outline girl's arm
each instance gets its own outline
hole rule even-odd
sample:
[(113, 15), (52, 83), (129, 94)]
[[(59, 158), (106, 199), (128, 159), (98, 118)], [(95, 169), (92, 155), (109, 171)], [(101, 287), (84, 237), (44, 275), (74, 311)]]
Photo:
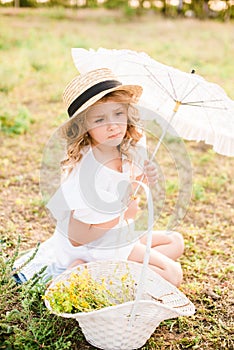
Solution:
[[(72, 245), (78, 246), (89, 243), (101, 237), (108, 231), (112, 228), (117, 225), (119, 221), (119, 217), (107, 222), (98, 224), (88, 224), (73, 218), (73, 212), (72, 210), (70, 217), (68, 232), (68, 237)], [(129, 205), (127, 210), (125, 211), (124, 218), (126, 220), (130, 219), (135, 217), (138, 209), (138, 200), (132, 200)]]

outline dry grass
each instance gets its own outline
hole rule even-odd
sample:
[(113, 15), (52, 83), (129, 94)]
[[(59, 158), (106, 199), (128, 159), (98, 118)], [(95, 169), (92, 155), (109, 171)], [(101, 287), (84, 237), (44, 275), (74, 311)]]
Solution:
[[(21, 135), (0, 134), (1, 138), (0, 181), (1, 186), (0, 213), (1, 240), (5, 251), (10, 254), (14, 249), (19, 234), (22, 238), (22, 248), (34, 247), (35, 241), (43, 240), (52, 234), (54, 226), (45, 210), (39, 187), (40, 169), (43, 150), (49, 138), (57, 128), (66, 118), (61, 100), (61, 94), (65, 85), (76, 73), (70, 54), (70, 47), (88, 47), (125, 48), (145, 51), (163, 63), (188, 71), (193, 68), (206, 78), (223, 86), (229, 95), (233, 98), (234, 69), (233, 24), (208, 21), (182, 20), (166, 20), (152, 15), (128, 20), (119, 13), (102, 11), (70, 11), (61, 9), (41, 10), (22, 10), (18, 12), (1, 9), (0, 14), (1, 27), (0, 40), (1, 63), (0, 68), (0, 85), (1, 113), (17, 114), (22, 105), (26, 107), (33, 122), (27, 132)], [(233, 349), (233, 257), (234, 213), (233, 197), (234, 189), (233, 176), (234, 160), (215, 154), (208, 146), (186, 142), (186, 146), (192, 162), (194, 190), (185, 218), (176, 229), (184, 234), (186, 245), (185, 254), (181, 260), (184, 271), (184, 282), (181, 288), (194, 303), (198, 312), (192, 317), (169, 320), (161, 325), (143, 349)], [(162, 227), (166, 224), (176, 193), (169, 191), (164, 215), (157, 224)], [(71, 341), (70, 349), (93, 349), (83, 340), (76, 345), (75, 336)], [(37, 342), (39, 347), (28, 345), (27, 349), (43, 347), (43, 342), (38, 335)], [(74, 325), (66, 323), (67, 330)], [(52, 335), (56, 340), (56, 332)], [(52, 344), (46, 347), (52, 349)]]

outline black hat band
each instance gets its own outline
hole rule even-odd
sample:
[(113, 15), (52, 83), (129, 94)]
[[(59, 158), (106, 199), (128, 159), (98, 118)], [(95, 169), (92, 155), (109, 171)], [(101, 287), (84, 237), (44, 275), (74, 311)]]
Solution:
[(72, 117), (77, 110), (90, 99), (98, 94), (102, 92), (116, 87), (122, 85), (119, 81), (113, 80), (105, 80), (107, 81), (100, 82), (89, 88), (74, 100), (71, 104), (68, 109), (68, 113), (69, 117)]

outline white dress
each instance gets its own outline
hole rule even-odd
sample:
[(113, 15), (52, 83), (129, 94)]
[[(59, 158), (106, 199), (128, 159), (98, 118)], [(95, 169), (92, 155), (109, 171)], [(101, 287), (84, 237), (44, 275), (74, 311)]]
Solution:
[[(127, 222), (122, 220), (114, 227), (105, 233), (98, 239), (86, 244), (78, 246), (73, 246), (68, 238), (68, 228), (71, 212), (72, 210), (74, 218), (88, 224), (97, 224), (110, 221), (115, 218), (123, 216), (126, 205), (125, 204), (133, 171), (135, 177), (141, 174), (143, 163), (146, 158), (146, 151), (144, 146), (139, 142), (134, 152), (134, 169), (126, 159), (122, 158), (122, 172), (115, 171), (98, 162), (95, 158), (91, 147), (87, 147), (83, 153), (83, 157), (49, 201), (47, 207), (57, 222), (54, 234), (47, 240), (41, 244), (35, 257), (28, 263), (20, 271), (27, 280), (40, 271), (42, 267), (47, 266), (43, 276), (45, 279), (56, 276), (63, 272), (71, 263), (78, 259), (88, 262), (98, 260), (119, 259), (123, 260), (127, 259), (136, 242), (139, 238), (139, 232), (134, 231), (134, 224), (133, 220)], [(16, 268), (20, 266), (32, 255), (32, 251), (26, 254), (17, 260), (14, 266)]]

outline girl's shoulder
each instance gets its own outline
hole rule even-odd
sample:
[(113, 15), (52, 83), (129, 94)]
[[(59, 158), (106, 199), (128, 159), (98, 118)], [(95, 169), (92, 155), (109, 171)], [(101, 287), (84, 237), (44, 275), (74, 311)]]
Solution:
[(132, 168), (132, 172), (134, 175), (136, 177), (142, 174), (144, 170), (144, 161), (148, 159), (147, 151), (146, 140), (145, 136), (143, 136), (135, 145), (135, 146), (130, 147), (129, 152), (129, 153), (131, 157)]
[(147, 151), (146, 138), (144, 134), (141, 139), (135, 144), (136, 145), (132, 147), (131, 146), (129, 151), (135, 162), (140, 161), (140, 162), (143, 161), (148, 158), (147, 154)]
[(74, 165), (72, 170), (70, 172), (69, 169), (65, 170), (62, 176), (62, 184), (64, 181), (68, 181), (68, 180), (73, 178), (76, 177), (80, 170), (83, 162), (86, 157), (86, 156), (90, 151), (91, 147), (89, 146), (84, 146), (80, 152), (82, 156), (80, 160)]

